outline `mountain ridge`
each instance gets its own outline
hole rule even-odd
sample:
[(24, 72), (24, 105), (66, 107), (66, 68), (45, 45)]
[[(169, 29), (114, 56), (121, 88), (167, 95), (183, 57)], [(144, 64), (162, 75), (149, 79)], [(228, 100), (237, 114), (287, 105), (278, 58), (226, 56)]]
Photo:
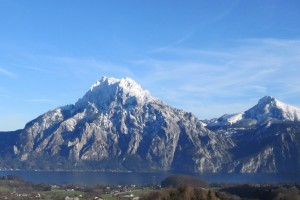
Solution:
[(131, 78), (118, 79), (103, 77), (92, 86), (75, 104), (59, 107), (43, 114), (26, 124), (25, 128), (11, 134), (6, 133), (0, 134), (1, 143), (0, 158), (0, 168), (14, 168), (32, 170), (68, 170), (135, 171), (168, 171), (194, 173), (217, 172), (228, 173), (257, 173), (266, 172), (270, 173), (297, 172), (300, 161), (300, 109), (283, 103), (270, 96), (263, 97), (255, 106), (243, 112), (237, 114), (225, 115), (217, 119), (204, 121), (189, 112), (171, 107), (162, 101), (153, 97)]

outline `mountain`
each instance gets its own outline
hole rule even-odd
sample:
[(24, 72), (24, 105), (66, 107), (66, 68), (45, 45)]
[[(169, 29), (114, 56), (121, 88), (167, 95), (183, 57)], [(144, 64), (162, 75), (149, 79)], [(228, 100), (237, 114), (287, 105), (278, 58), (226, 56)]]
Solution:
[(299, 173), (300, 161), (300, 109), (296, 107), (288, 105), (270, 96), (266, 96), (259, 100), (258, 104), (244, 112), (228, 115), (224, 115), (220, 118), (209, 121), (206, 126), (209, 129), (227, 138), (234, 143), (234, 147), (228, 151), (232, 154), (232, 162), (224, 165), (223, 171), (248, 173), (269, 172), (291, 173), (295, 172)]
[(269, 123), (277, 121), (285, 121), (285, 122), (289, 121), (296, 122), (300, 121), (300, 108), (285, 104), (271, 96), (266, 96), (259, 100), (258, 104), (246, 111), (240, 113), (228, 115), (224, 115), (220, 118), (216, 119), (209, 123), (209, 126), (213, 127), (226, 126), (233, 126), (231, 125), (240, 126), (247, 126), (247, 127), (255, 125), (262, 125), (266, 123)]
[(229, 173), (289, 173), (300, 174), (300, 109), (286, 104), (270, 96), (263, 97), (256, 105), (246, 111), (235, 114), (224, 115), (219, 118), (208, 120), (200, 120), (193, 114), (170, 106), (158, 99), (153, 97), (137, 83), (129, 78), (119, 79), (104, 77), (98, 81), (74, 104), (63, 106), (45, 113), (28, 123), (24, 129), (11, 132), (0, 132), (0, 169), (51, 170), (92, 170), (115, 171), (164, 171), (194, 173), (214, 172)]
[(28, 169), (42, 169), (46, 170), (71, 169), (133, 171), (173, 171), (196, 172), (217, 172), (221, 170), (223, 164), (231, 161), (231, 156), (228, 151), (232, 144), (227, 142), (222, 136), (207, 129), (193, 114), (174, 108), (151, 96), (149, 92), (144, 90), (136, 82), (129, 78), (119, 79), (104, 77), (93, 85), (87, 93), (73, 105), (69, 105), (57, 108), (46, 113), (26, 124), (25, 128), (18, 133), (15, 142), (10, 148), (9, 155), (14, 162), (6, 165), (5, 167), (16, 167)]

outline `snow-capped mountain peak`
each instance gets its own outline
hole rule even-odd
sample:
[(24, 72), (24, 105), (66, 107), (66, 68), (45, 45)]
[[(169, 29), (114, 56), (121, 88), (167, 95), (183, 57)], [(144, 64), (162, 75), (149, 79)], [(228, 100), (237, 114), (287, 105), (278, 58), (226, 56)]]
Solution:
[(105, 77), (103, 77), (99, 80), (98, 80), (91, 86), (90, 91), (92, 91), (98, 87), (99, 85), (105, 83), (103, 82), (107, 82), (108, 85), (110, 85), (115, 83), (119, 80), (114, 78), (110, 78), (103, 76)]
[(260, 124), (260, 125), (274, 121), (300, 121), (300, 108), (286, 104), (282, 102), (271, 96), (266, 96), (261, 98), (256, 105), (246, 111), (235, 114), (227, 114), (222, 116), (216, 120), (213, 121), (213, 123), (207, 125), (210, 127), (229, 125), (235, 125), (239, 124), (243, 126), (248, 125), (246, 126), (251, 126), (256, 124)]
[(260, 122), (264, 122), (268, 120), (269, 119), (273, 119), (285, 121), (300, 121), (300, 108), (295, 107), (284, 103), (271, 96), (266, 96), (259, 100), (258, 104), (253, 107), (247, 111), (245, 113), (245, 117), (248, 118), (253, 118), (259, 121)]
[(258, 102), (258, 104), (268, 104), (276, 101), (278, 100), (271, 96), (265, 96), (261, 98)]
[(110, 77), (103, 77), (92, 85), (90, 89), (75, 105), (77, 107), (81, 107), (88, 104), (93, 104), (99, 107), (104, 108), (108, 108), (111, 103), (119, 104), (123, 105), (128, 104), (135, 104), (142, 105), (148, 102), (156, 101), (156, 99), (152, 97), (148, 91), (143, 89), (140, 85), (133, 80), (129, 78), (118, 79)]
[(112, 85), (117, 84), (122, 87), (125, 88), (125, 87), (129, 87), (133, 85), (134, 85), (138, 88), (141, 88), (141, 86), (139, 85), (133, 80), (127, 77), (125, 78), (119, 79), (112, 77), (108, 77), (104, 76), (99, 80), (97, 81), (91, 86), (90, 91), (92, 91), (99, 87), (101, 85), (111, 86)]

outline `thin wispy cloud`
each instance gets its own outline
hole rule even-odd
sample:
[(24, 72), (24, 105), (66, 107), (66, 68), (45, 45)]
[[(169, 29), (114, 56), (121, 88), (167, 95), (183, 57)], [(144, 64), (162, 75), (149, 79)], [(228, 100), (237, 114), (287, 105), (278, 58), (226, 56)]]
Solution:
[(70, 73), (76, 76), (80, 76), (81, 77), (87, 74), (98, 72), (96, 73), (100, 74), (123, 74), (128, 76), (132, 76), (133, 73), (129, 69), (128, 67), (121, 65), (103, 61), (98, 59), (92, 58), (83, 58), (64, 56), (46, 56), (48, 57), (44, 57), (50, 61), (50, 62), (54, 62), (57, 66), (61, 66), (55, 71), (65, 73)]
[(12, 72), (8, 70), (1, 67), (0, 68), (0, 74), (2, 74), (11, 78), (16, 78), (17, 77), (16, 74), (15, 74)]
[[(81, 83), (90, 84), (102, 76), (113, 76), (120, 78), (128, 76), (134, 79), (155, 96), (176, 107), (195, 112), (198, 116), (206, 118), (219, 116), (230, 109), (224, 109), (230, 105), (231, 112), (238, 112), (247, 109), (250, 104), (254, 104), (260, 98), (265, 95), (271, 95), (280, 99), (285, 98), (299, 96), (300, 82), (298, 76), (300, 72), (298, 65), (300, 62), (300, 40), (283, 40), (269, 38), (265, 39), (252, 39), (231, 41), (235, 45), (229, 45), (225, 48), (213, 50), (179, 48), (178, 45), (156, 48), (161, 51), (152, 52), (148, 58), (135, 60), (130, 62), (125, 66), (121, 64), (105, 62), (96, 58), (78, 58), (62, 56), (52, 57), (50, 56), (42, 58), (57, 67), (52, 70), (61, 76), (70, 76)], [(51, 100), (43, 99), (35, 99), (30, 102), (43, 103), (56, 103)], [(189, 38), (187, 36), (174, 43), (178, 44)], [(246, 98), (248, 102), (240, 102)], [(221, 104), (226, 105), (221, 110)], [(85, 77), (92, 77), (89, 81)], [(81, 91), (78, 97), (84, 93)], [(165, 59), (162, 54), (167, 55)], [(236, 109), (232, 108), (236, 105)], [(203, 108), (202, 112), (199, 108)]]
[[(265, 39), (252, 39), (229, 41), (235, 45), (229, 45), (225, 48), (214, 49), (188, 48), (179, 48), (180, 44), (191, 37), (187, 35), (176, 42), (172, 45), (155, 48), (160, 51), (151, 51), (146, 57), (121, 63), (107, 62), (95, 57), (87, 58), (60, 56), (36, 56), (37, 62), (33, 66), (39, 62), (48, 63), (45, 68), (27, 67), (28, 70), (44, 72), (51, 71), (51, 76), (57, 80), (72, 78), (64, 84), (65, 90), (60, 90), (60, 93), (71, 93), (58, 102), (48, 99), (32, 99), (27, 101), (34, 103), (60, 105), (60, 102), (72, 103), (82, 96), (91, 84), (102, 76), (113, 76), (117, 78), (130, 77), (134, 79), (155, 96), (173, 106), (193, 112), (201, 118), (217, 117), (227, 112), (239, 112), (249, 108), (248, 105), (254, 105), (259, 98), (266, 95), (271, 95), (286, 101), (289, 97), (300, 98), (300, 82), (298, 76), (300, 72), (300, 40), (282, 40), (269, 38)], [(76, 97), (69, 101), (69, 96), (75, 93)]]
[[(234, 105), (242, 99), (251, 99), (253, 104), (258, 99), (265, 95), (272, 95), (278, 98), (287, 98), (285, 94), (299, 96), (300, 80), (298, 77), (300, 73), (299, 62), (300, 64), (300, 40), (284, 40), (268, 38), (266, 39), (254, 39), (234, 41), (234, 48), (230, 47), (216, 50), (192, 49), (169, 48), (162, 50), (170, 56), (165, 59), (151, 59), (137, 60), (135, 64), (143, 66), (148, 70), (149, 77), (146, 73), (143, 80), (146, 84), (154, 88), (153, 91), (164, 99), (180, 107), (189, 108), (189, 99), (196, 99), (200, 103), (196, 103), (187, 110), (194, 110), (194, 106), (201, 107), (202, 102), (214, 99), (214, 101), (222, 100)], [(217, 116), (224, 111), (211, 108), (211, 112), (202, 114), (209, 116)], [(170, 59), (171, 55), (177, 58), (175, 61)], [(232, 111), (238, 111), (239, 107)], [(244, 104), (249, 106), (249, 102)], [(213, 108), (213, 103), (209, 105)]]
[(53, 72), (47, 69), (40, 67), (25, 66), (23, 66), (23, 68), (33, 71), (45, 73), (53, 73)]
[(162, 47), (156, 48), (158, 49), (153, 50), (154, 53), (156, 53), (170, 49), (171, 49), (183, 43), (190, 38), (193, 34), (194, 33), (189, 33), (184, 36), (180, 38), (176, 41), (175, 41), (170, 44), (166, 45)]
[(39, 98), (41, 99), (28, 99), (27, 102), (36, 103), (45, 103), (49, 104), (50, 102), (50, 104), (55, 103), (59, 103), (55, 100), (51, 99)]

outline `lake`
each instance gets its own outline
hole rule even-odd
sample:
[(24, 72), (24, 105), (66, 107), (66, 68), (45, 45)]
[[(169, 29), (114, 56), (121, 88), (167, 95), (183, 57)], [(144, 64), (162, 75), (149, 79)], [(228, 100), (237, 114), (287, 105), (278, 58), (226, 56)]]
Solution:
[(27, 181), (31, 181), (35, 183), (43, 183), (41, 182), (52, 184), (84, 184), (93, 185), (97, 184), (104, 185), (126, 185), (130, 184), (141, 185), (151, 184), (154, 182), (159, 185), (161, 181), (171, 174), (167, 173), (160, 173), (152, 172), (142, 173), (120, 172), (82, 172), (60, 171), (0, 171), (0, 176), (9, 175), (13, 174), (23, 178), (23, 179)]
[[(0, 176), (12, 174), (23, 178), (24, 180), (29, 181), (36, 183), (63, 184), (83, 184), (94, 185), (98, 184), (103, 185), (127, 185), (131, 184), (140, 185), (145, 185), (154, 183), (156, 184), (160, 184), (160, 182), (172, 173), (160, 172), (78, 172), (62, 171), (58, 172), (50, 171), (0, 171)], [(300, 175), (289, 175), (267, 174), (200, 174), (189, 174), (195, 177), (198, 177), (205, 180), (210, 183), (215, 182), (255, 182), (259, 183), (266, 182), (300, 182)]]

